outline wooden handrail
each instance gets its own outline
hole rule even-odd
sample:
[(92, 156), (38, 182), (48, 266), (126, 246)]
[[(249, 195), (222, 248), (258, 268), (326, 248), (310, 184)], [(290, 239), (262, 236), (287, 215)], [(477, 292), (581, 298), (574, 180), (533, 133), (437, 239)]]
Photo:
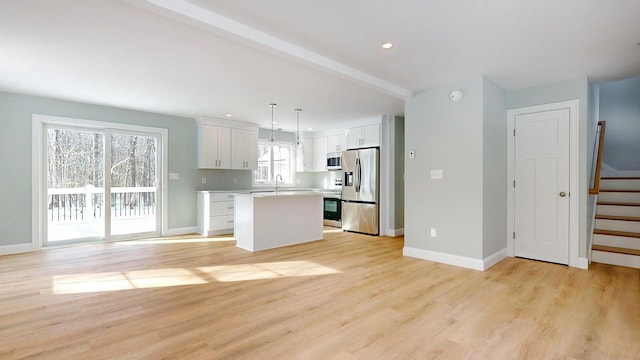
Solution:
[(600, 129), (599, 134), (598, 147), (593, 185), (593, 187), (589, 189), (589, 195), (595, 195), (599, 194), (600, 188), (600, 181), (602, 162), (602, 157), (604, 145), (605, 132), (606, 126), (606, 121), (599, 121), (598, 126)]

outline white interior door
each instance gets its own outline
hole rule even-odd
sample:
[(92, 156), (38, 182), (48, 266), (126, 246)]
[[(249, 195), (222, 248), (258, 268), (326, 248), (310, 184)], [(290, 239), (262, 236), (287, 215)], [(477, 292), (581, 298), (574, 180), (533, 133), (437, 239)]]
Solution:
[(570, 109), (556, 110), (517, 115), (514, 122), (515, 131), (514, 152), (514, 177), (515, 181), (514, 198), (514, 228), (515, 232), (514, 251), (516, 256), (564, 264), (569, 264), (569, 156), (570, 140), (569, 135)]

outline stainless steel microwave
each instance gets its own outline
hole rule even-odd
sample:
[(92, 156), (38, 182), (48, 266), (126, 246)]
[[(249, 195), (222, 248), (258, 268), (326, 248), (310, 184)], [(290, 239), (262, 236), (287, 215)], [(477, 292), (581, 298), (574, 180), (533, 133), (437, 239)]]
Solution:
[(343, 169), (342, 168), (341, 163), (342, 157), (342, 153), (328, 153), (327, 156), (326, 166), (327, 170), (334, 171)]

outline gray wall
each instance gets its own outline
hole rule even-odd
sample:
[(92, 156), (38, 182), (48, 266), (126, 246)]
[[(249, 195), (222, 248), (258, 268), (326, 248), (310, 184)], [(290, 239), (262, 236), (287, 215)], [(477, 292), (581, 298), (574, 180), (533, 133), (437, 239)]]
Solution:
[(640, 171), (640, 77), (600, 84), (600, 119), (607, 121), (603, 162), (619, 171)]
[[(251, 171), (211, 170), (196, 170), (196, 125), (193, 119), (86, 104), (10, 93), (0, 91), (0, 168), (0, 201), (4, 204), (0, 208), (0, 246), (31, 243), (32, 232), (31, 219), (31, 180), (32, 114), (40, 114), (109, 122), (157, 127), (168, 129), (168, 171), (180, 173), (179, 180), (170, 180), (168, 186), (168, 228), (192, 227), (196, 225), (196, 200), (195, 189), (245, 189), (251, 186)], [(201, 184), (201, 177), (207, 177), (207, 185)], [(237, 184), (233, 183), (233, 178), (237, 178)]]
[(507, 127), (506, 100), (506, 94), (504, 90), (491, 81), (485, 78), (483, 82), (483, 133), (482, 159), (483, 169), (482, 175), (483, 197), (482, 201), (483, 209), (483, 258), (506, 248), (507, 210)]
[(587, 251), (587, 237), (590, 230), (590, 222), (587, 217), (587, 205), (589, 181), (589, 166), (587, 166), (587, 152), (588, 144), (594, 141), (587, 136), (589, 105), (589, 99), (588, 92), (589, 84), (587, 78), (582, 78), (529, 88), (509, 92), (507, 96), (507, 105), (509, 109), (531, 106), (578, 99), (579, 101), (579, 125), (578, 134), (579, 140), (578, 149), (580, 174), (578, 179), (579, 195), (579, 257), (586, 257)]
[[(479, 77), (471, 80), (454, 83), (415, 94), (413, 98), (406, 101), (405, 112), (405, 152), (415, 150), (415, 159), (405, 158), (405, 246), (415, 248), (480, 259), (483, 255), (482, 229), (483, 213), (482, 197), (483, 191), (482, 147), (483, 121), (482, 99), (483, 95), (483, 78)], [(465, 95), (459, 103), (449, 101), (449, 92), (454, 89), (461, 89)], [(431, 169), (443, 169), (443, 180), (431, 180), (429, 175)], [(437, 228), (437, 238), (429, 237), (429, 228)]]

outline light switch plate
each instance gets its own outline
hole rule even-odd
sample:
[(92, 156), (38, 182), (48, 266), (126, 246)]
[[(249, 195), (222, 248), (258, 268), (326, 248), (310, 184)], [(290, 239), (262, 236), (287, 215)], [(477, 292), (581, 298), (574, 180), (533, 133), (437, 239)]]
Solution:
[(169, 180), (179, 180), (179, 173), (169, 173)]
[(431, 170), (430, 173), (430, 178), (433, 179), (442, 179), (443, 177), (443, 170), (439, 169), (435, 170)]
[(202, 180), (202, 184), (206, 184), (207, 182), (207, 178), (206, 177), (202, 177), (201, 182)]

